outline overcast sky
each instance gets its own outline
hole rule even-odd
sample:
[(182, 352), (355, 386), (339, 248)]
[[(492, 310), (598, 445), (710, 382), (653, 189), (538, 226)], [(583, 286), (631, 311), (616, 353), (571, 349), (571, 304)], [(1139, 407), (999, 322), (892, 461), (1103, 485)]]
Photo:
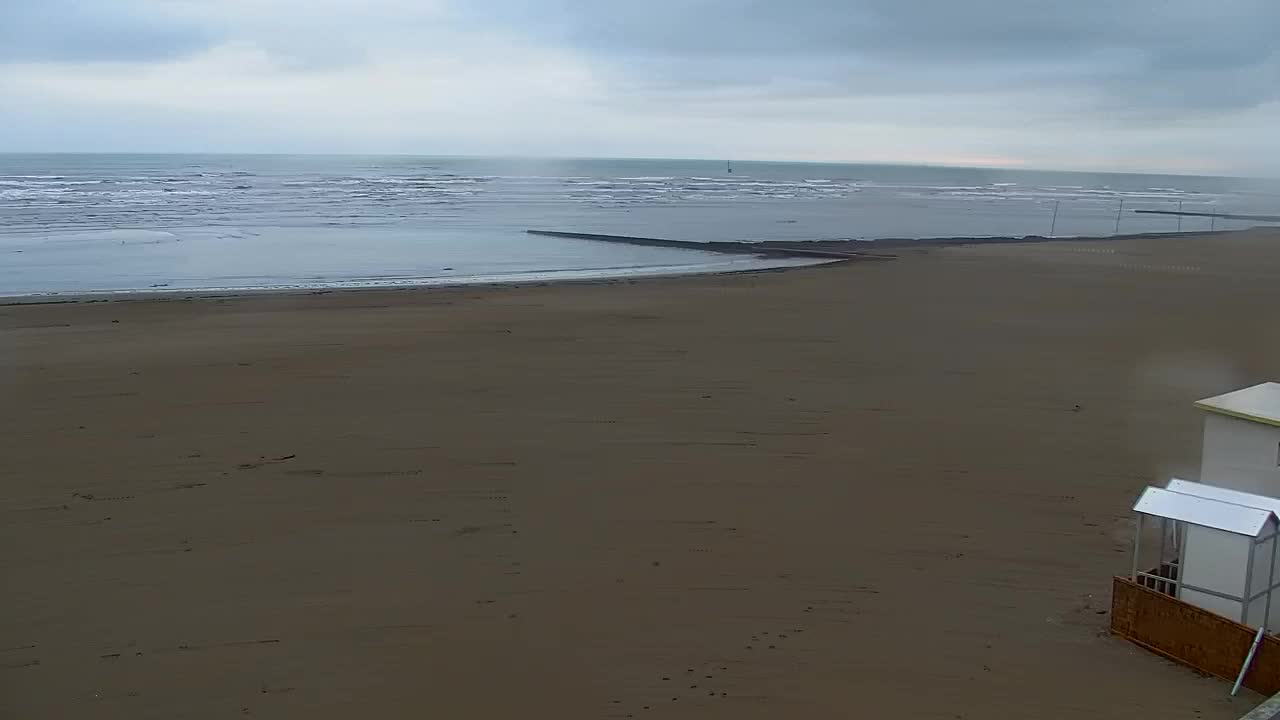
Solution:
[(320, 152), (678, 157), (931, 163), (1020, 167), (1280, 175), (1280, 0), (413, 0), (0, 0), (0, 151), (155, 151)]

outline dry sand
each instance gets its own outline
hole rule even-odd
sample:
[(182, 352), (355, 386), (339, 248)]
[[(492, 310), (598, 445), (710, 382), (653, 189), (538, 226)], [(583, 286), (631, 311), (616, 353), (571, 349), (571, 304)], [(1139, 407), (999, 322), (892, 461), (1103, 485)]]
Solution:
[(1141, 486), (1197, 463), (1200, 422), (1193, 399), (1279, 375), (1280, 236), (1257, 233), (1204, 238), (952, 248), (905, 253), (902, 260), (752, 275), (506, 289), (374, 292), (0, 308), (0, 480), (2, 484), (0, 713), (10, 718), (755, 717), (1235, 717), (1257, 697), (1228, 701), (1226, 687), (1106, 635), (1110, 575), (1128, 567), (1128, 506)]

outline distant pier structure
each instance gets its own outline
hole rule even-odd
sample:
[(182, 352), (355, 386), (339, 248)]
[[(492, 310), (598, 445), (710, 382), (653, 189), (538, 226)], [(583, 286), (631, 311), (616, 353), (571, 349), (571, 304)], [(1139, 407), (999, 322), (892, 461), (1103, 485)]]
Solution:
[(1245, 214), (1204, 212), (1173, 210), (1134, 210), (1134, 214), (1157, 215), (1165, 215), (1183, 217), (1207, 217), (1217, 219), (1228, 219), (1261, 222), (1280, 222), (1280, 215), (1263, 215)]

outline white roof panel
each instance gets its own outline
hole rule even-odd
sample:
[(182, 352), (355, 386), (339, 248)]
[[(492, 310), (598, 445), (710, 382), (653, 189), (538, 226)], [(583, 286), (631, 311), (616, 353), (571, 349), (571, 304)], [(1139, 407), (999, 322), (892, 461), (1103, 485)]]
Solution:
[(1280, 383), (1268, 382), (1195, 402), (1195, 406), (1200, 409), (1252, 421), (1280, 427)]
[(1269, 511), (1172, 491), (1155, 487), (1147, 487), (1133, 508), (1136, 512), (1171, 519), (1251, 537), (1257, 537), (1274, 515)]
[(1200, 482), (1196, 482), (1173, 478), (1166, 486), (1167, 490), (1171, 491), (1269, 511), (1276, 514), (1280, 519), (1280, 498), (1269, 497), (1216, 486)]

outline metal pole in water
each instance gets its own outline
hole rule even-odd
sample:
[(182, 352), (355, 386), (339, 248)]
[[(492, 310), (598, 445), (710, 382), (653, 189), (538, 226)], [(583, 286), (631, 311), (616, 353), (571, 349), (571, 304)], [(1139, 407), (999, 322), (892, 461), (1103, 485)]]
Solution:
[(1120, 230), (1121, 218), (1124, 206), (1124, 199), (1121, 199), (1119, 207), (1116, 218), (1114, 234), (1118, 235)]
[(1054, 237), (1056, 228), (1056, 221), (1058, 216), (1060, 201), (1055, 201), (1055, 206), (1051, 223), (1051, 229), (1048, 237)]
[(1216, 226), (1216, 215), (1212, 215), (1214, 216), (1211, 216), (1211, 226), (1210, 231), (1212, 232), (1215, 230)]
[[(1180, 213), (1178, 216), (1178, 232), (1182, 232), (1182, 223), (1183, 217)], [(1178, 212), (1181, 213), (1183, 208), (1183, 202), (1180, 200), (1178, 203)]]

